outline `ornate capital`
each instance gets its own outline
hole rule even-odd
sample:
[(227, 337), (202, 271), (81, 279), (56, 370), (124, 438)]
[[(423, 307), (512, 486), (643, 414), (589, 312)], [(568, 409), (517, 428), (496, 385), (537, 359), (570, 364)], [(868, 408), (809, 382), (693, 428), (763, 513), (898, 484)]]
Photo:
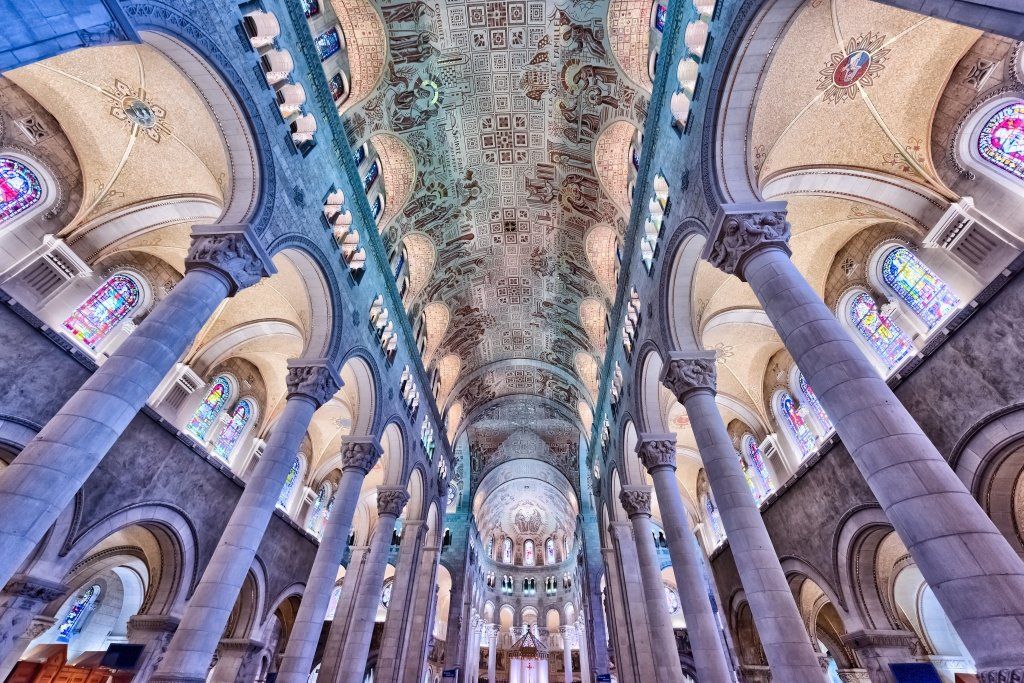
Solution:
[(652, 473), (661, 469), (676, 470), (676, 439), (675, 434), (664, 434), (640, 433), (636, 451), (641, 461), (648, 471)]
[(3, 592), (23, 598), (48, 603), (67, 594), (69, 590), (68, 586), (58, 582), (54, 582), (24, 574), (17, 574), (4, 587)]
[(980, 671), (977, 675), (980, 683), (1024, 683), (1024, 668), (1018, 667), (1013, 668), (995, 669)]
[(631, 519), (639, 515), (651, 516), (651, 492), (650, 487), (644, 486), (624, 486), (620, 492), (620, 501), (627, 514)]
[(668, 362), (664, 365), (661, 375), (661, 381), (682, 404), (688, 395), (696, 391), (707, 391), (715, 394), (717, 381), (715, 360), (716, 356), (715, 351), (697, 351), (685, 353), (674, 352), (669, 355)]
[(309, 398), (318, 408), (333, 397), (341, 387), (343, 383), (337, 372), (325, 358), (316, 360), (288, 360), (288, 372), (286, 380), (289, 398), (293, 396), (301, 396)]
[(714, 228), (708, 240), (702, 257), (724, 272), (745, 280), (742, 269), (744, 261), (751, 255), (762, 248), (779, 248), (789, 254), (788, 240), (790, 236), (790, 226), (786, 218), (786, 202), (765, 202), (761, 203), (723, 205), (719, 211)]
[(229, 284), (229, 296), (233, 296), (239, 290), (254, 285), (264, 277), (274, 274), (276, 270), (269, 255), (252, 232), (251, 227), (244, 225), (215, 225), (213, 226), (195, 226), (192, 231), (192, 241), (185, 260), (186, 270), (199, 269), (213, 270), (226, 279)]
[(398, 486), (382, 486), (377, 488), (377, 502), (378, 514), (381, 516), (388, 515), (398, 518), (409, 499), (409, 495), (404, 487)]
[(345, 436), (342, 440), (342, 446), (341, 450), (343, 465), (343, 470), (356, 470), (364, 475), (368, 473), (378, 461), (381, 455), (381, 449), (373, 438), (365, 436), (360, 437), (352, 436)]

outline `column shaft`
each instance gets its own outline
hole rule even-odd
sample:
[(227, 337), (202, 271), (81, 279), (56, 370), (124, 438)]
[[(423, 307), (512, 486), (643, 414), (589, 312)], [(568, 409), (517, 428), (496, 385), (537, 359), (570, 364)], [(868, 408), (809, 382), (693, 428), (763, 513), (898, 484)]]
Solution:
[(563, 653), (563, 661), (564, 677), (565, 683), (573, 683), (573, 675), (571, 651), (571, 638), (568, 628), (562, 627)]
[(0, 584), (5, 584), (19, 568), (141, 408), (166, 374), (193, 341), (198, 332), (229, 292), (229, 280), (212, 270), (192, 269), (101, 367), (97, 369), (0, 475), (0, 517), (4, 522), (0, 529)]
[(742, 272), (786, 346), (834, 424), (836, 431), (972, 656), (983, 681), (1024, 676), (1024, 564), (1010, 546), (823, 301), (803, 277), (783, 249), (769, 246), (752, 252), (743, 264)]
[(494, 625), (489, 625), (487, 634), (488, 642), (488, 683), (497, 683), (496, 673), (496, 669), (498, 633), (498, 628)]
[(404, 526), (391, 594), (391, 598), (386, 617), (376, 669), (375, 680), (381, 683), (396, 683), (401, 680), (404, 655), (410, 643), (411, 616), (414, 599), (415, 580), (420, 559), (422, 542), (426, 528), (424, 522), (407, 522)]
[(420, 574), (415, 584), (413, 608), (410, 619), (410, 632), (406, 649), (402, 680), (406, 683), (418, 683), (424, 679), (422, 674), (429, 652), (429, 646), (433, 631), (436, 603), (436, 586), (437, 568), (440, 555), (440, 546), (426, 547), (421, 557)]

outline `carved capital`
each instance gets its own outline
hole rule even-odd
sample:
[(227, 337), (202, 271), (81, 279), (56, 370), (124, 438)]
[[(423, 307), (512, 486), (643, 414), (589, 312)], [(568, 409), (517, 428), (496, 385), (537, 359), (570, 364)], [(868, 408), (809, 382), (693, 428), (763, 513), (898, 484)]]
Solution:
[(343, 437), (341, 450), (343, 465), (343, 470), (355, 470), (365, 475), (371, 470), (378, 461), (382, 453), (380, 447), (372, 437), (361, 437), (348, 436)]
[(382, 486), (377, 488), (377, 502), (378, 514), (381, 516), (388, 515), (398, 518), (409, 499), (409, 495), (404, 487), (398, 486)]
[(318, 408), (334, 396), (343, 384), (337, 372), (326, 359), (317, 360), (288, 360), (288, 372), (286, 380), (289, 398), (293, 396), (301, 396), (309, 398)]
[(639, 437), (639, 441), (636, 447), (636, 452), (645, 468), (652, 473), (661, 469), (669, 469), (674, 471), (676, 467), (676, 439), (675, 434), (663, 434), (641, 433)]
[(651, 492), (650, 487), (644, 486), (624, 486), (620, 492), (620, 501), (626, 513), (631, 519), (640, 515), (651, 516)]
[(274, 274), (276, 270), (269, 255), (252, 232), (251, 227), (243, 225), (216, 225), (214, 226), (195, 226), (192, 231), (192, 241), (185, 260), (186, 270), (201, 269), (213, 270), (226, 279), (229, 284), (229, 296), (233, 296), (239, 290), (254, 285), (264, 277)]
[(660, 379), (663, 385), (670, 390), (679, 402), (683, 403), (690, 394), (697, 391), (706, 391), (715, 394), (717, 381), (715, 360), (716, 356), (715, 351), (700, 351), (684, 353), (672, 353), (663, 368)]
[(724, 272), (745, 280), (743, 273), (743, 263), (750, 255), (763, 248), (779, 248), (789, 254), (788, 240), (790, 236), (790, 226), (786, 218), (786, 202), (766, 202), (751, 204), (732, 204), (721, 207), (715, 225), (705, 247), (702, 257)]
[(44, 603), (48, 603), (68, 593), (69, 587), (61, 583), (54, 582), (24, 574), (17, 574), (4, 586), (4, 593)]
[(981, 671), (977, 675), (980, 683), (1024, 683), (1024, 668), (1020, 667), (1011, 667), (1013, 668), (992, 669)]

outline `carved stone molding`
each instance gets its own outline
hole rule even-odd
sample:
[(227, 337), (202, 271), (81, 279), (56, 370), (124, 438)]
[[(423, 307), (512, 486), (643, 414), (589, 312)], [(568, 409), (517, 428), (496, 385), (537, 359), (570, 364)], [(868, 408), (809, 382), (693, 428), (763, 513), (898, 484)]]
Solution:
[(627, 514), (631, 519), (639, 515), (650, 516), (651, 512), (651, 492), (650, 487), (644, 486), (624, 486), (620, 492), (620, 501)]
[(742, 266), (744, 261), (757, 251), (764, 248), (779, 248), (789, 254), (790, 225), (786, 219), (786, 202), (765, 202), (754, 204), (734, 204), (722, 206), (717, 218), (715, 227), (708, 240), (702, 257), (725, 273), (744, 279)]
[(68, 593), (69, 587), (63, 584), (22, 574), (18, 574), (11, 578), (4, 588), (4, 593), (44, 603), (48, 603)]
[(216, 271), (229, 282), (229, 296), (233, 296), (239, 290), (254, 285), (262, 279), (276, 272), (270, 257), (248, 226), (240, 225), (195, 226), (192, 231), (192, 241), (185, 260), (186, 271), (194, 269), (206, 269)]
[(843, 645), (856, 650), (871, 650), (901, 648), (911, 649), (918, 642), (918, 638), (913, 632), (901, 630), (858, 630), (842, 636), (841, 641)]
[(288, 365), (288, 370), (286, 381), (289, 397), (297, 395), (308, 397), (318, 408), (331, 399), (343, 385), (342, 381), (337, 372), (325, 358), (316, 360), (289, 360)]
[(696, 352), (681, 353), (677, 352), (670, 354), (661, 374), (661, 381), (682, 404), (687, 396), (696, 391), (707, 391), (715, 394), (717, 384), (716, 365), (716, 355), (714, 351), (700, 351)]
[(843, 683), (871, 683), (871, 679), (869, 673), (863, 669), (840, 669), (836, 672)]
[(409, 499), (409, 495), (405, 488), (400, 486), (382, 486), (377, 489), (377, 503), (378, 513), (380, 516), (389, 515), (395, 517), (399, 516)]
[(1018, 667), (1012, 668), (994, 669), (983, 671), (977, 674), (980, 683), (1024, 683), (1024, 668)]
[(645, 468), (652, 473), (658, 470), (667, 468), (674, 471), (676, 467), (676, 439), (675, 434), (664, 434), (642, 433), (639, 436), (639, 441), (636, 448), (636, 452)]
[(256, 640), (244, 638), (238, 639), (224, 639), (220, 641), (218, 650), (225, 652), (234, 652), (253, 653), (258, 652), (264, 648), (265, 644)]
[(343, 437), (341, 450), (343, 465), (343, 470), (355, 470), (365, 475), (371, 470), (381, 457), (382, 452), (379, 446), (372, 437), (357, 437), (348, 436)]

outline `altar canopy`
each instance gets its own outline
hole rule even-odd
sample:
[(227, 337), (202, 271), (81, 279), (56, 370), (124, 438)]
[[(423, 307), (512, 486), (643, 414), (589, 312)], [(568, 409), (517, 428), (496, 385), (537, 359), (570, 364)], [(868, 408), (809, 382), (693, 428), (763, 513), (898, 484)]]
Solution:
[(510, 683), (548, 683), (548, 649), (529, 629), (525, 634), (513, 644), (509, 651), (510, 661)]

